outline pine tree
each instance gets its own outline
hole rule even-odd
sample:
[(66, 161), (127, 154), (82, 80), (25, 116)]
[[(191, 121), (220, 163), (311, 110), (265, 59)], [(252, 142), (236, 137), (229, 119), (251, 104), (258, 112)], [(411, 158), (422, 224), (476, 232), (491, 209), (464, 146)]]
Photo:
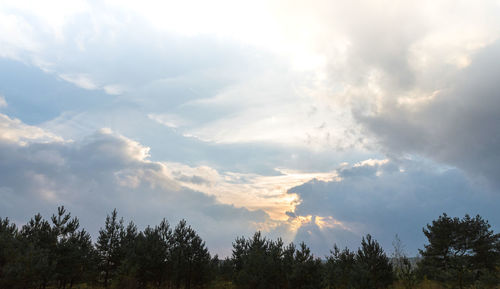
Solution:
[(110, 215), (107, 215), (105, 223), (105, 227), (100, 229), (96, 247), (99, 257), (99, 269), (104, 287), (107, 288), (117, 273), (123, 257), (123, 254), (121, 245), (124, 234), (124, 230), (123, 219), (118, 220), (116, 208), (114, 209)]
[(283, 262), (283, 254), (284, 244), (280, 237), (275, 241), (269, 240), (268, 243), (267, 265), (267, 269), (269, 274), (269, 288), (279, 288), (281, 284), (285, 283), (286, 277), (286, 272), (282, 269), (284, 269)]
[(496, 270), (499, 260), (499, 251), (500, 235), (495, 233), (491, 230), (488, 222), (482, 219), (479, 215), (474, 218), (467, 215), (462, 219), (448, 217), (445, 213), (436, 220), (426, 226), (423, 231), (428, 240), (429, 244), (425, 245), (425, 249), (420, 251), (423, 258), (419, 265), (420, 273), (431, 279), (443, 282), (452, 283), (460, 289), (477, 282), (484, 283), (498, 283), (498, 278)]
[(335, 244), (333, 250), (334, 251), (330, 251), (330, 256), (327, 257), (325, 268), (325, 285), (327, 288), (344, 289), (350, 288), (357, 282), (354, 278), (356, 274), (355, 269), (356, 271), (356, 256), (355, 252), (353, 252), (346, 248), (341, 251)]
[(138, 235), (137, 242), (137, 256), (138, 278), (143, 286), (151, 284), (158, 288), (166, 281), (165, 277), (167, 272), (168, 252), (169, 248), (167, 243), (163, 240), (158, 227), (152, 228), (148, 226), (145, 230)]
[(173, 280), (176, 288), (180, 288), (182, 286), (186, 289), (193, 287), (199, 287), (207, 283), (210, 276), (210, 255), (203, 241), (190, 226), (188, 226), (185, 220), (181, 220), (174, 230), (172, 237), (172, 249), (171, 253), (173, 272)]
[(358, 283), (361, 288), (374, 288), (372, 289), (386, 288), (393, 283), (393, 269), (388, 257), (385, 254), (382, 248), (377, 241), (372, 239), (371, 235), (368, 234), (367, 236), (362, 238), (361, 246), (358, 250), (356, 257), (356, 262), (358, 275), (357, 278)]
[(17, 279), (15, 268), (19, 258), (20, 253), (20, 244), (18, 241), (18, 230), (15, 224), (11, 223), (9, 219), (7, 218), (4, 219), (0, 218), (0, 288), (14, 288), (16, 283)]
[(291, 284), (291, 288), (300, 289), (313, 289), (321, 287), (322, 275), (321, 261), (319, 259), (315, 259), (310, 250), (303, 241), (299, 246), (295, 253), (292, 280)]
[(24, 248), (25, 248), (19, 262), (20, 269), (18, 272), (19, 279), (23, 280), (24, 286), (29, 287), (33, 287), (45, 289), (54, 276), (56, 264), (55, 255), (54, 255), (57, 238), (52, 229), (48, 221), (44, 220), (42, 216), (38, 213), (25, 225), (21, 228), (20, 239)]
[(253, 237), (247, 241), (246, 247), (247, 251), (244, 255), (242, 272), (239, 275), (238, 285), (248, 288), (259, 289), (263, 289), (267, 288), (269, 282), (268, 260), (268, 242), (265, 237), (262, 237), (261, 232), (256, 232)]
[(140, 242), (139, 237), (139, 233), (136, 225), (131, 221), (130, 221), (126, 228), (124, 233), (121, 239), (120, 245), (121, 249), (122, 259), (119, 266), (117, 270), (116, 282), (118, 287), (123, 288), (137, 288), (140, 282), (138, 279), (139, 271), (139, 261), (140, 255), (138, 249)]
[(284, 274), (284, 281), (283, 279), (280, 285), (280, 288), (291, 288), (292, 286), (293, 278), (293, 274), (295, 263), (295, 256), (296, 246), (293, 244), (295, 243), (291, 243), (285, 247), (282, 254), (282, 271)]
[(58, 214), (52, 216), (52, 231), (56, 239), (56, 243), (52, 253), (56, 264), (54, 277), (58, 284), (58, 288), (66, 288), (66, 286), (72, 287), (75, 282), (82, 278), (83, 272), (86, 268), (82, 268), (82, 265), (85, 265), (92, 251), (92, 244), (89, 235), (84, 231), (78, 232), (79, 221), (76, 217), (71, 220), (71, 214), (66, 212), (64, 205), (58, 208)]

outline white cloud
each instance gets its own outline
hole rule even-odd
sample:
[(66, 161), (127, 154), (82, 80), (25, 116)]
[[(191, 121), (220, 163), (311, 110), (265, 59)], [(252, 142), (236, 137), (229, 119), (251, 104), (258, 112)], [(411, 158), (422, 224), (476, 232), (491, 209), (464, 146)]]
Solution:
[(84, 0), (70, 1), (52, 0), (41, 2), (34, 0), (23, 1), (5, 0), (0, 4), (0, 11), (3, 10), (7, 12), (11, 12), (15, 11), (27, 18), (35, 19), (36, 23), (36, 29), (48, 34), (58, 39), (63, 38), (64, 29), (67, 24), (71, 22), (73, 17), (81, 13), (89, 12), (90, 8), (88, 2)]
[[(140, 226), (151, 225), (165, 217), (174, 222), (185, 217), (201, 234), (214, 252), (227, 254), (234, 236), (251, 234), (261, 223), (272, 222), (268, 215), (261, 210), (250, 210), (222, 204), (212, 196), (185, 187), (182, 183), (171, 177), (172, 169), (166, 164), (148, 160), (149, 149), (132, 140), (113, 133), (108, 129), (103, 129), (80, 141), (66, 142), (54, 138), (47, 140), (49, 134), (38, 128), (28, 126), (3, 116), (0, 120), (2, 135), (0, 139), (0, 184), (0, 194), (3, 201), (0, 205), (2, 213), (16, 220), (26, 220), (28, 216), (39, 211), (46, 214), (60, 205), (67, 205), (82, 222), (94, 235), (103, 222), (105, 213), (116, 207), (126, 218), (133, 218)], [(226, 229), (224, 234), (221, 230), (214, 230), (214, 227)], [(22, 136), (11, 136), (23, 132)], [(29, 138), (30, 142), (19, 140)]]
[(148, 114), (148, 118), (170, 128), (178, 128), (186, 125), (190, 123), (179, 115), (172, 114), (168, 114), (164, 113), (165, 114)]
[(4, 108), (8, 106), (7, 102), (4, 96), (0, 95), (0, 108)]
[[(224, 113), (211, 120), (184, 129), (185, 134), (209, 142), (226, 144), (245, 143), (267, 143), (298, 147), (307, 147), (314, 150), (324, 150), (354, 148), (360, 148), (364, 141), (352, 119), (350, 112), (339, 104), (325, 100), (315, 85), (301, 79), (301, 74), (279, 69), (272, 71), (266, 71), (251, 79), (246, 79), (240, 83), (227, 87), (212, 98), (201, 99), (189, 102), (184, 109), (223, 109)], [(319, 75), (311, 74), (311, 79), (318, 79)]]
[(105, 85), (104, 87), (103, 85), (103, 89), (107, 94), (114, 95), (119, 95), (123, 94), (126, 90), (124, 86), (120, 85)]
[(30, 126), (23, 123), (18, 119), (12, 119), (7, 116), (3, 114), (0, 114), (0, 141), (8, 142), (17, 143), (21, 145), (26, 145), (30, 143), (37, 142), (45, 143), (50, 142), (61, 142), (64, 140), (62, 138), (34, 126)]
[[(150, 119), (176, 130), (167, 131), (209, 142), (204, 148), (267, 144), (292, 150), (350, 151), (379, 150), (390, 156), (417, 154), (462, 168), (472, 175), (485, 176), (498, 186), (499, 158), (497, 81), (500, 22), (498, 16), (500, 7), (496, 1), (386, 1), (383, 5), (369, 1), (264, 1), (168, 2), (162, 3), (125, 1), (53, 3), (8, 1), (0, 3), (0, 56), (36, 65), (48, 73), (88, 90), (100, 90), (116, 96), (117, 109), (95, 109), (95, 103), (90, 104), (87, 111), (64, 112), (55, 120), (45, 123), (81, 136), (105, 124), (114, 130), (127, 126), (142, 136), (149, 130), (136, 119)], [(57, 181), (24, 158), (23, 170), (15, 170), (17, 162), (12, 160), (9, 169), (34, 181), (26, 184), (52, 202), (72, 196), (70, 188), (79, 187), (78, 194), (91, 195), (101, 185), (131, 210), (127, 202), (140, 201), (135, 195), (141, 193), (165, 201), (179, 200), (167, 193), (183, 189), (211, 204), (209, 211), (218, 206), (217, 200), (243, 207), (263, 208), (276, 219), (286, 208), (304, 210), (286, 223), (300, 233), (319, 227), (340, 233), (337, 221), (350, 228), (358, 224), (326, 212), (306, 211), (307, 199), (298, 206), (294, 196), (282, 193), (290, 187), (324, 175), (282, 171), (277, 177), (248, 172), (232, 172), (203, 165), (154, 162), (148, 159), (149, 151), (138, 142), (103, 131), (72, 144), (64, 144), (58, 136), (1, 115), (0, 140), (31, 156), (35, 163), (50, 171), (57, 168), (69, 174), (55, 173)], [(419, 169), (401, 168), (388, 172), (389, 162), (374, 159), (337, 169), (339, 182), (330, 182), (325, 186), (343, 186), (356, 192), (346, 197), (345, 206), (368, 198), (363, 193), (368, 191), (385, 201), (387, 196), (373, 191), (378, 188), (398, 200), (397, 189), (418, 201), (418, 194), (399, 184), (430, 190), (407, 178), (420, 178)], [(245, 225), (251, 212), (222, 204), (222, 209), (244, 215)], [(424, 174), (427, 182), (445, 182), (449, 175)], [(460, 173), (451, 172), (451, 185), (462, 182)], [(14, 203), (11, 187), (0, 190)], [(109, 179), (101, 179), (98, 173), (84, 171), (85, 165), (87, 170), (96, 168)], [(369, 206), (359, 206), (355, 210), (374, 214)], [(264, 162), (268, 169), (276, 167), (272, 159)], [(47, 150), (29, 154), (40, 145)], [(197, 140), (182, 138), (182, 145)], [(194, 149), (202, 158), (210, 154)], [(259, 226), (283, 226), (261, 222)], [(398, 205), (388, 201), (377, 206)], [(381, 184), (373, 180), (388, 180)]]
[[(472, 56), (497, 38), (500, 25), (497, 15), (498, 5), (492, 2), (475, 3), (448, 1), (411, 1), (403, 3), (389, 0), (384, 6), (370, 2), (324, 1), (285, 3), (281, 1), (262, 1), (247, 3), (240, 1), (218, 1), (208, 4), (193, 0), (182, 4), (167, 1), (163, 3), (124, 1), (108, 1), (104, 4), (81, 1), (70, 4), (59, 3), (64, 9), (50, 10), (35, 3), (27, 4), (8, 1), (2, 5), (4, 15), (16, 18), (14, 31), (31, 33), (14, 33), (40, 44), (38, 49), (31, 49), (20, 40), (14, 45), (25, 62), (32, 62), (85, 89), (101, 89), (112, 95), (130, 94), (130, 98), (141, 104), (150, 102), (155, 109), (150, 115), (162, 115), (158, 103), (172, 98), (178, 107), (169, 107), (169, 114), (178, 115), (189, 123), (181, 133), (206, 141), (225, 144), (258, 142), (326, 149), (353, 149), (372, 143), (367, 136), (361, 134), (351, 111), (373, 114), (379, 113), (395, 100), (409, 107), (434, 100), (435, 92), (445, 90), (455, 74), (471, 63)], [(188, 85), (197, 87), (210, 72), (215, 79), (225, 83), (216, 89), (217, 95), (201, 92), (204, 101), (183, 101), (183, 97), (156, 91), (157, 97), (150, 96), (150, 88), (162, 80), (181, 76), (197, 78)], [(205, 59), (227, 58), (227, 50), (218, 56), (219, 45), (230, 45), (241, 51), (247, 62), (236, 65), (213, 63)], [(208, 47), (200, 58), (197, 41), (203, 37), (214, 40), (214, 47)], [(199, 113), (207, 106), (218, 112), (208, 117), (210, 112)], [(200, 14), (191, 10), (192, 6), (203, 7)], [(179, 126), (176, 122), (164, 121), (168, 126)], [(271, 56), (262, 60), (261, 55)], [(253, 44), (257, 49), (248, 49)]]
[(104, 128), (78, 141), (66, 141), (37, 127), (24, 124), (20, 121), (0, 114), (0, 159), (0, 197), (5, 201), (0, 204), (1, 211), (16, 220), (25, 219), (37, 211), (47, 212), (62, 204), (71, 208), (93, 234), (102, 223), (105, 213), (115, 207), (125, 216), (132, 218), (142, 226), (156, 222), (165, 217), (172, 221), (185, 218), (198, 229), (214, 252), (227, 254), (232, 240), (239, 235), (248, 235), (259, 229), (274, 236), (279, 235), (291, 241), (303, 222), (298, 222), (296, 218), (290, 219), (285, 213), (293, 210), (298, 203), (295, 196), (287, 192), (289, 188), (302, 184), (314, 178), (328, 181), (337, 177), (336, 172), (324, 173), (310, 173), (281, 169), (278, 175), (268, 176), (248, 173), (220, 172), (208, 166), (190, 166), (178, 163), (150, 161), (149, 148), (137, 142)]
[(120, 95), (124, 93), (126, 89), (123, 85), (115, 84), (104, 85), (100, 85), (93, 80), (91, 76), (87, 74), (58, 74), (59, 78), (63, 80), (73, 84), (81, 88), (88, 90), (95, 90), (102, 89), (106, 94), (113, 95)]
[(21, 55), (23, 51), (34, 52), (38, 51), (41, 45), (34, 40), (34, 33), (31, 25), (22, 18), (16, 15), (7, 14), (0, 10), (0, 57), (17, 59), (21, 59)]
[(68, 82), (72, 83), (82, 88), (89, 90), (93, 90), (98, 89), (98, 85), (91, 79), (89, 75), (83, 74), (60, 74), (59, 77), (64, 80)]

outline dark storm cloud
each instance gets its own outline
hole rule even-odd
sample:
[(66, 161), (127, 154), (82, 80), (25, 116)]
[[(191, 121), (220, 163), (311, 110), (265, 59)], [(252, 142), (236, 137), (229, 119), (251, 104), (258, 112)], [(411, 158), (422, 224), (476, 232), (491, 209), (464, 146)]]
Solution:
[[(319, 181), (312, 181), (300, 186), (292, 188), (289, 192), (298, 194), (302, 201), (296, 208), (295, 214), (303, 216), (312, 215), (313, 220), (299, 229), (296, 240), (311, 242), (318, 253), (325, 255), (335, 242), (341, 247), (346, 246), (353, 248), (359, 246), (361, 236), (369, 233), (379, 240), (386, 250), (390, 251), (393, 238), (397, 233), (406, 244), (410, 254), (416, 254), (418, 248), (422, 248), (425, 240), (421, 229), (444, 212), (454, 216), (462, 216), (467, 213), (472, 215), (479, 214), (490, 220), (494, 227), (500, 225), (500, 218), (496, 206), (500, 200), (498, 195), (490, 192), (479, 184), (471, 183), (460, 170), (449, 168), (443, 168), (425, 160), (403, 160), (377, 164), (349, 166), (339, 169), (340, 181), (325, 182)], [(320, 228), (314, 219), (320, 217), (331, 217), (340, 223)]]
[(498, 80), (500, 73), (500, 41), (484, 49), (472, 58), (472, 64), (456, 76), (452, 84), (438, 92), (433, 99), (421, 104), (417, 104), (413, 107), (405, 107), (397, 104), (394, 100), (385, 104), (381, 113), (369, 116), (358, 115), (358, 119), (365, 125), (369, 132), (373, 133), (385, 148), (388, 154), (395, 154), (414, 153), (426, 156), (438, 161), (453, 165), (463, 169), (472, 176), (485, 176), (496, 188), (500, 188), (500, 181), (498, 177), (500, 170), (500, 84)]

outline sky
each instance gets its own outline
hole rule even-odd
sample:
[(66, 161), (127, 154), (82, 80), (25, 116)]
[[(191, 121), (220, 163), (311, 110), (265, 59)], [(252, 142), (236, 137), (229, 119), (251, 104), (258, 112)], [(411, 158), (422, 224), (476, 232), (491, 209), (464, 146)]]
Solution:
[(126, 222), (132, 220), (141, 228), (167, 219), (173, 225), (183, 218), (198, 232), (214, 255), (230, 256), (233, 239), (260, 231), (269, 238), (281, 238), (286, 242), (306, 242), (318, 257), (325, 257), (334, 246), (357, 248), (362, 237), (369, 233), (390, 253), (397, 233), (408, 255), (414, 257), (426, 242), (422, 228), (444, 212), (451, 216), (482, 215), (497, 233), (500, 228), (500, 86), (500, 1), (439, 0), (379, 1), (314, 0), (304, 1), (267, 0), (244, 1), (58, 0), (36, 1), (3, 0), (0, 4), (0, 215), (22, 225), (38, 211), (48, 218), (63, 204), (95, 238), (107, 215), (115, 208)]

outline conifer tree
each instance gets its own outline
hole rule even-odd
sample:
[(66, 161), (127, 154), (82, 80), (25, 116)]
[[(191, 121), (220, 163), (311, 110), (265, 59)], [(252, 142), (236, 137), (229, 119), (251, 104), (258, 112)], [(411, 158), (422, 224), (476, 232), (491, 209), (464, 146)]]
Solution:
[(52, 231), (55, 236), (56, 242), (52, 253), (55, 260), (55, 266), (54, 279), (57, 280), (57, 284), (58, 288), (66, 288), (66, 286), (72, 287), (77, 278), (81, 277), (81, 262), (87, 259), (91, 249), (90, 236), (86, 236), (86, 233), (81, 234), (77, 231), (79, 227), (79, 221), (76, 217), (71, 220), (71, 214), (66, 212), (64, 205), (58, 208), (58, 214), (51, 217), (52, 225)]
[(7, 218), (4, 219), (0, 218), (0, 288), (14, 288), (16, 281), (15, 266), (20, 254), (20, 245), (17, 239), (18, 237), (18, 230), (15, 224), (11, 223), (9, 219)]
[(137, 242), (137, 258), (138, 278), (141, 284), (145, 286), (148, 284), (152, 284), (155, 288), (159, 288), (164, 282), (167, 271), (168, 253), (168, 244), (165, 243), (160, 234), (158, 227), (152, 228), (148, 226), (145, 230), (138, 235)]
[(354, 279), (356, 267), (355, 253), (346, 248), (341, 251), (335, 244), (333, 250), (334, 251), (330, 251), (330, 256), (327, 256), (326, 260), (324, 281), (327, 288), (344, 289), (351, 288), (356, 281)]
[(374, 288), (372, 289), (386, 288), (393, 283), (393, 269), (388, 257), (387, 257), (379, 243), (368, 234), (367, 236), (362, 238), (361, 244), (361, 248), (359, 248), (356, 257), (356, 262), (358, 274), (357, 279), (360, 288)]
[(442, 282), (450, 283), (460, 288), (479, 282), (485, 285), (489, 283), (498, 284), (498, 279), (496, 267), (499, 265), (499, 251), (500, 235), (495, 233), (491, 230), (488, 222), (483, 219), (478, 215), (472, 219), (468, 214), (463, 219), (456, 218), (451, 218), (444, 214), (425, 227), (423, 231), (428, 240), (429, 244), (425, 245), (425, 249), (420, 251), (423, 258), (419, 265), (420, 273), (432, 279)]
[(293, 278), (293, 274), (295, 263), (295, 255), (296, 247), (294, 243), (290, 243), (289, 245), (284, 248), (282, 255), (282, 265), (283, 269), (282, 270), (284, 274), (284, 281), (283, 279), (280, 285), (280, 288), (291, 288), (292, 286)]
[(54, 276), (56, 264), (54, 252), (57, 239), (48, 221), (44, 220), (42, 216), (38, 213), (25, 225), (22, 228), (20, 234), (22, 245), (25, 249), (19, 261), (19, 279), (23, 280), (24, 286), (29, 287), (35, 287), (45, 289)]
[(315, 259), (310, 250), (304, 242), (299, 244), (299, 248), (296, 250), (295, 254), (292, 279), (291, 288), (300, 289), (311, 289), (320, 288), (322, 279), (321, 261), (319, 259)]
[(176, 288), (180, 288), (182, 286), (187, 289), (194, 287), (199, 287), (207, 283), (210, 275), (210, 255), (203, 241), (190, 226), (188, 226), (185, 220), (181, 220), (174, 230), (172, 237), (172, 249), (171, 254), (173, 270), (173, 280)]
[(283, 284), (286, 279), (286, 272), (284, 272), (283, 259), (283, 250), (284, 244), (280, 237), (275, 241), (269, 240), (268, 243), (267, 265), (267, 269), (269, 274), (269, 287), (274, 288), (279, 288), (281, 284)]
[(117, 273), (123, 257), (121, 244), (124, 234), (124, 230), (123, 219), (118, 220), (116, 208), (114, 209), (110, 215), (107, 215), (105, 223), (105, 227), (100, 229), (96, 247), (99, 257), (99, 269), (103, 286), (107, 288)]
[(121, 239), (120, 246), (123, 257), (117, 270), (118, 271), (116, 279), (117, 279), (117, 286), (121, 288), (135, 288), (139, 285), (138, 274), (139, 269), (138, 260), (139, 256), (138, 249), (140, 241), (139, 238), (139, 233), (136, 225), (131, 220), (125, 229), (125, 230)]

